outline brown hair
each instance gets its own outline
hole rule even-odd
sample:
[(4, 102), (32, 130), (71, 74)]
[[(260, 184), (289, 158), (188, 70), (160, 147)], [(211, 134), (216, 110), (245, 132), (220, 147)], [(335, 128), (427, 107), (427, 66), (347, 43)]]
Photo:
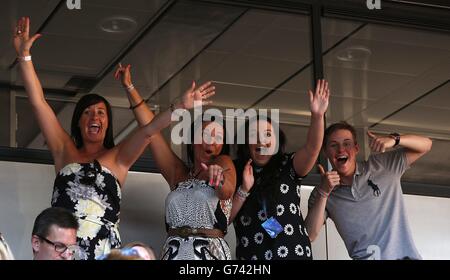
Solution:
[(123, 246), (123, 248), (127, 248), (140, 247), (144, 248), (152, 259), (156, 259), (156, 255), (154, 251), (151, 246), (149, 246), (142, 242), (138, 241), (134, 241), (134, 242), (127, 243), (127, 244)]
[(139, 255), (135, 254), (128, 254), (124, 253), (121, 249), (112, 249), (109, 254), (108, 254), (101, 260), (144, 260)]
[(339, 130), (346, 130), (350, 131), (353, 137), (354, 143), (357, 144), (356, 132), (355, 128), (351, 125), (344, 121), (340, 121), (342, 122), (335, 123), (331, 125), (326, 129), (324, 133), (324, 137), (322, 147), (322, 149), (325, 149), (327, 142), (332, 133)]

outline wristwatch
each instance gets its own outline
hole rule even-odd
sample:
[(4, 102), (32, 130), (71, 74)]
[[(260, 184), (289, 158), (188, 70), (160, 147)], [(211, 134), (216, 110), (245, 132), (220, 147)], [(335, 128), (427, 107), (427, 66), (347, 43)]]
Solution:
[(400, 139), (400, 134), (396, 133), (392, 133), (391, 132), (390, 137), (394, 139), (395, 141), (394, 147), (397, 147), (395, 146), (399, 145)]

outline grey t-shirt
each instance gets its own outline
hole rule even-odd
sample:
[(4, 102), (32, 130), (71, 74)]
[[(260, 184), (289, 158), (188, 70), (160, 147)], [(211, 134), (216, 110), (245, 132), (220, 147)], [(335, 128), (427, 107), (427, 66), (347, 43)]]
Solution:
[[(413, 259), (421, 259), (413, 241), (406, 214), (400, 180), (403, 173), (409, 168), (404, 149), (400, 148), (389, 152), (373, 155), (366, 161), (357, 163), (352, 186), (337, 186), (329, 196), (326, 207), (326, 213), (334, 222), (340, 235), (343, 239), (350, 257), (354, 259), (402, 259), (406, 257)], [(309, 207), (311, 208), (318, 194), (314, 189), (309, 200)], [(375, 196), (379, 188), (379, 196)]]

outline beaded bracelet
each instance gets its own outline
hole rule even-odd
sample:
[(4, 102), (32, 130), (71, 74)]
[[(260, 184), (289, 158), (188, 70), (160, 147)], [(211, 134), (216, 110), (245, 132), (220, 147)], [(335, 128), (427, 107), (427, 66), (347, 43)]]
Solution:
[(237, 190), (237, 195), (242, 198), (246, 199), (250, 194), (251, 193), (243, 191), (241, 186), (239, 186)]

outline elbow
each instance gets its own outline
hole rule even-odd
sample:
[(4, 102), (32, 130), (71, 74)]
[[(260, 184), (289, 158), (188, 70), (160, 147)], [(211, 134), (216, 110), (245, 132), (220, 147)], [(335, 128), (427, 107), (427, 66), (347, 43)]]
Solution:
[(307, 234), (307, 235), (309, 238), (310, 242), (313, 242), (318, 236), (319, 232), (320, 231), (314, 228), (314, 225), (311, 224), (312, 221), (307, 218), (309, 218), (308, 216), (305, 220), (305, 227)]
[(318, 235), (318, 231), (314, 230), (307, 226), (306, 227), (306, 231), (307, 231), (310, 242), (312, 242), (316, 239)]
[(316, 239), (318, 235), (317, 233), (313, 232), (312, 233), (308, 233), (308, 236), (311, 243), (316, 240)]

